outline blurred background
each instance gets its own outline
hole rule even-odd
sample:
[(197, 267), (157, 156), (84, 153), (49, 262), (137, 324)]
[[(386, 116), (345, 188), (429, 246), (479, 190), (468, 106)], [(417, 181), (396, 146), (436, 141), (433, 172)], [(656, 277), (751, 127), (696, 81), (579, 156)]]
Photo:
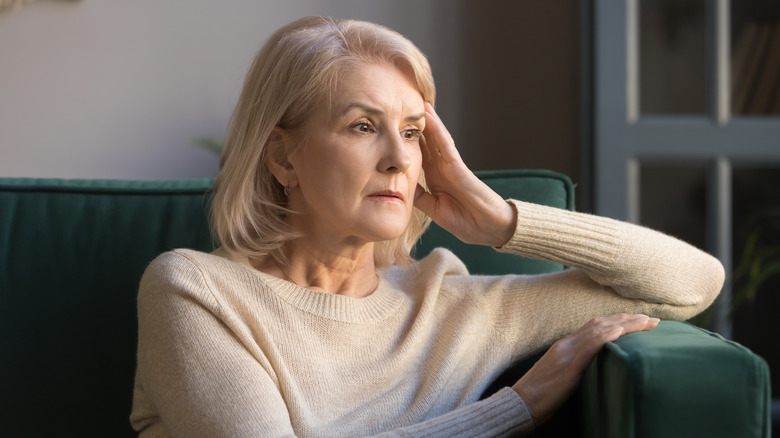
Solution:
[[(780, 2), (773, 0), (555, 0), (544, 1), (402, 0), (198, 0), (161, 2), (149, 0), (0, 0), (0, 177), (160, 179), (214, 177), (217, 171), (217, 155), (198, 145), (200, 139), (222, 139), (249, 64), (264, 40), (281, 25), (308, 14), (370, 20), (390, 27), (409, 37), (428, 55), (438, 86), (438, 109), (471, 169), (544, 168), (566, 173), (576, 183), (577, 209), (645, 224), (688, 241), (718, 256), (730, 275), (719, 302), (696, 322), (737, 340), (767, 359), (774, 374), (780, 367), (773, 312), (780, 309), (780, 107)], [(780, 396), (775, 378), (774, 397)]]
[(280, 26), (307, 14), (370, 20), (391, 27), (412, 39), (430, 59), (438, 85), (438, 108), (470, 166), (476, 169), (519, 167), (554, 168), (575, 177), (578, 172), (578, 3), (570, 1), (536, 2), (496, 2), (497, 7), (483, 8), (474, 2), (445, 0), (300, 0), (283, 2), (268, 0), (111, 1), (23, 0), (0, 15), (0, 176), (88, 178), (104, 177), (154, 179), (215, 176), (217, 159), (211, 153), (193, 146), (194, 138), (222, 138), (251, 60), (265, 39)]

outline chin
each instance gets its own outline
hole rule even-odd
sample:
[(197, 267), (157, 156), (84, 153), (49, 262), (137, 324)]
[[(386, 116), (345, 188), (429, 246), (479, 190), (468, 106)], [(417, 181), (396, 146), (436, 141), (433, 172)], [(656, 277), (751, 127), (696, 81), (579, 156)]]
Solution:
[(392, 240), (402, 235), (408, 227), (410, 221), (410, 217), (403, 215), (383, 215), (379, 216), (369, 216), (363, 220), (361, 228), (367, 232), (363, 235), (373, 236), (372, 241)]

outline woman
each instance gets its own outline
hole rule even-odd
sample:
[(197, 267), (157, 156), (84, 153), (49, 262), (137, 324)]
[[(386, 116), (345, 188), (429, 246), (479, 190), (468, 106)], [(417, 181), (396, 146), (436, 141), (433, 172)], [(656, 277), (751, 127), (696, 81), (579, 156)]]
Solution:
[[(212, 225), (222, 247), (210, 254), (181, 249), (162, 255), (149, 266), (140, 286), (138, 368), (131, 421), (142, 436), (264, 437), (269, 436), (496, 436), (528, 432), (548, 418), (576, 387), (582, 372), (603, 344), (629, 332), (653, 329), (660, 318), (686, 319), (705, 309), (719, 293), (724, 273), (717, 260), (677, 240), (643, 228), (602, 218), (500, 198), (467, 169), (434, 108), (434, 83), (425, 57), (408, 41), (393, 31), (370, 23), (314, 18), (299, 19), (277, 31), (260, 51), (249, 72), (229, 130), (214, 193)], [(465, 242), (492, 246), (501, 251), (565, 263), (574, 269), (542, 276), (471, 276), (452, 252), (437, 250), (420, 262), (411, 261), (408, 251), (427, 226), (426, 215)], [(505, 368), (555, 342), (553, 346), (521, 381), (480, 402), (480, 395)]]

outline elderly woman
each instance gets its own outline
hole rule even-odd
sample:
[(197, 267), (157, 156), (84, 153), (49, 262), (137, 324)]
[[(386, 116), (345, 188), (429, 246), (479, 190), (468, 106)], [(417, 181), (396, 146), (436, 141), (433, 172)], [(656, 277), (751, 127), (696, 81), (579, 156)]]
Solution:
[[(589, 362), (604, 343), (630, 332), (653, 329), (660, 318), (684, 320), (705, 309), (718, 294), (725, 274), (716, 259), (678, 240), (644, 228), (603, 218), (501, 198), (467, 170), (434, 107), (434, 83), (426, 59), (412, 43), (393, 31), (370, 23), (307, 17), (287, 25), (271, 36), (251, 66), (229, 130), (214, 191), (212, 226), (221, 246), (211, 254), (182, 249), (163, 254), (149, 266), (140, 285), (138, 365), (131, 422), (143, 437), (400, 436), (500, 436), (528, 432), (547, 419), (572, 392)], [(529, 257), (565, 263), (573, 269), (542, 276), (472, 276), (453, 254), (441, 248), (419, 262), (409, 258), (410, 248), (425, 229), (429, 217), (463, 241)], [(503, 370), (554, 342), (552, 347), (522, 380), (481, 401), (479, 396)]]

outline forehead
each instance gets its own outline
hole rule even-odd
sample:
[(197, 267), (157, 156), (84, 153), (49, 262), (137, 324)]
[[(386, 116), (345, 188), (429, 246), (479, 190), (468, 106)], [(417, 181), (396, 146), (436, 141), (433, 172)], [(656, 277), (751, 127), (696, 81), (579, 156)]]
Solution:
[(331, 97), (329, 106), (334, 115), (338, 115), (356, 106), (372, 105), (384, 110), (393, 110), (403, 112), (418, 112), (424, 108), (424, 102), (411, 70), (402, 68), (387, 62), (359, 64), (347, 70), (338, 77)]

